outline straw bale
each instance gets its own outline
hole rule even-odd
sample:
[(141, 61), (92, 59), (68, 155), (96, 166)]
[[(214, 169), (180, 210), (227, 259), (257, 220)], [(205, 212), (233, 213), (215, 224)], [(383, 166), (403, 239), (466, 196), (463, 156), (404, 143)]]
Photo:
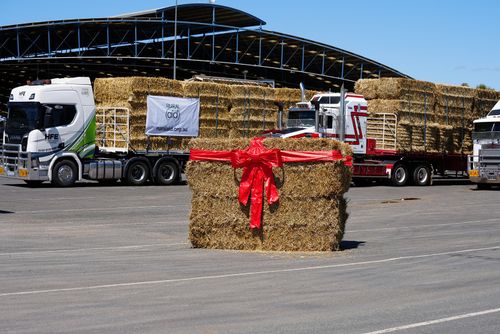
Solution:
[(364, 96), (368, 100), (378, 99), (393, 100), (403, 100), (421, 103), (422, 105), (426, 101), (427, 105), (432, 106), (435, 102), (435, 86), (433, 83), (402, 78), (382, 78), (380, 79), (367, 79), (357, 80), (355, 87), (355, 92)]
[(214, 120), (217, 116), (220, 120), (221, 119), (229, 118), (229, 111), (227, 107), (223, 107), (220, 104), (218, 108), (216, 105), (201, 105), (200, 108), (200, 118), (214, 118)]
[(368, 108), (369, 114), (392, 113), (396, 114), (399, 120), (411, 122), (424, 122), (425, 118), (429, 122), (434, 122), (436, 119), (436, 115), (434, 105), (427, 104), (413, 101), (397, 100), (376, 99), (368, 101)]
[[(311, 139), (307, 138), (293, 139), (265, 138), (264, 143), (265, 146), (271, 149), (275, 149), (295, 151), (322, 151), (337, 150), (341, 151), (344, 156), (352, 155), (352, 148), (348, 145), (334, 140), (326, 139)], [(190, 141), (189, 145), (190, 149), (207, 150), (224, 150), (245, 149), (250, 143), (250, 139), (236, 139), (232, 140), (218, 139), (204, 139), (198, 138)]]
[(500, 92), (492, 90), (482, 89), (476, 89), (474, 97), (474, 118), (481, 118), (486, 116), (493, 107), (498, 100), (500, 100)]
[(364, 79), (356, 81), (355, 86), (355, 92), (362, 95), (368, 100), (378, 99), (379, 98), (378, 93), (378, 89), (379, 83), (378, 79)]
[(252, 231), (249, 227), (249, 208), (240, 206), (236, 197), (228, 198), (213, 198), (194, 195), (190, 217), (189, 238), (193, 246), (199, 248), (231, 249), (236, 250), (294, 251), (326, 251), (339, 250), (347, 219), (346, 202), (343, 197), (315, 199), (301, 199), (297, 200), (287, 199), (280, 200), (279, 206), (270, 207), (266, 205), (263, 211), (263, 228), (258, 231)]
[(219, 128), (211, 127), (200, 127), (199, 132), (199, 137), (204, 138), (229, 138), (229, 129), (225, 128), (223, 128), (217, 127)]
[[(187, 166), (186, 172), (193, 195), (192, 208), (190, 218), (190, 239), (194, 247), (255, 250), (298, 251), (326, 251), (338, 249), (342, 238), (347, 218), (346, 202), (342, 195), (349, 189), (351, 170), (339, 162), (300, 164), (287, 164), (282, 168), (277, 168), (273, 170), (280, 197), (279, 203), (272, 206), (265, 204), (263, 210), (263, 228), (257, 231), (249, 229), (249, 206), (243, 208), (238, 201), (238, 189), (242, 173), (241, 169), (235, 170), (227, 163), (190, 161)], [(269, 139), (264, 139), (264, 145), (269, 148), (303, 151), (340, 150), (345, 154), (353, 154), (349, 145), (326, 139)], [(190, 140), (189, 149), (222, 150), (244, 149), (251, 143), (249, 139), (224, 140), (220, 139), (196, 139)]]
[(231, 123), (230, 119), (224, 118), (218, 118), (220, 119), (212, 118), (200, 118), (200, 127), (216, 127), (220, 129), (227, 129), (230, 127)]
[(222, 98), (227, 97), (231, 97), (232, 93), (229, 85), (216, 83), (205, 82), (185, 81), (183, 83), (184, 95), (188, 97), (198, 97), (203, 98), (207, 97), (218, 96)]

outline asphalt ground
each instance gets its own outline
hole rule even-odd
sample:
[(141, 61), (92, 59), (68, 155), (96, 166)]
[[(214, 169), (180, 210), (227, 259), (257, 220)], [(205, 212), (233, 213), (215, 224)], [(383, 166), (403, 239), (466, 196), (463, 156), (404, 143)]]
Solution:
[(88, 183), (69, 189), (46, 187), (31, 189), (16, 181), (0, 179), (0, 333), (361, 333), (492, 333), (500, 333), (500, 241), (499, 190), (477, 191), (469, 184), (442, 184), (429, 187), (398, 188), (378, 186), (351, 189), (347, 195), (350, 215), (342, 251), (325, 253), (269, 253), (192, 249), (187, 241), (190, 194), (187, 186), (106, 187)]

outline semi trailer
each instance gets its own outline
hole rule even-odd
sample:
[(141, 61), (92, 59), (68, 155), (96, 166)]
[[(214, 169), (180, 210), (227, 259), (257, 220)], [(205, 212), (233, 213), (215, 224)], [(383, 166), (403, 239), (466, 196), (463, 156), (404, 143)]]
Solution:
[(473, 154), (468, 157), (468, 173), (471, 182), (477, 184), (478, 189), (487, 189), (494, 185), (500, 185), (500, 102), (499, 100), (485, 118), (478, 119), (473, 122), (474, 128), (472, 135), (473, 143)]
[[(316, 94), (310, 101), (297, 103), (295, 107), (289, 110), (286, 125), (279, 130), (268, 132), (268, 136), (287, 138), (320, 137), (333, 138), (350, 144), (352, 148), (354, 161), (353, 168), (353, 180), (355, 184), (365, 184), (374, 180), (388, 180), (393, 186), (401, 186), (412, 184), (419, 186), (432, 185), (433, 176), (448, 177), (459, 177), (463, 178), (467, 176), (467, 156), (463, 154), (452, 154), (445, 152), (407, 151), (399, 150), (397, 133), (398, 123), (398, 116), (394, 113), (377, 113), (373, 111), (368, 112), (368, 104), (362, 95), (354, 94), (341, 90), (341, 93), (324, 93)], [(367, 136), (368, 127), (377, 137)]]
[[(4, 143), (0, 148), (0, 176), (24, 180), (28, 185), (35, 186), (47, 181), (57, 186), (65, 187), (71, 186), (77, 181), (85, 179), (106, 182), (121, 180), (131, 185), (142, 185), (149, 181), (162, 185), (168, 185), (179, 181), (189, 154), (181, 151), (171, 151), (133, 150), (128, 145), (128, 117), (126, 108), (96, 108), (90, 79), (85, 77), (33, 81), (12, 90), (8, 103), (8, 113), (3, 134)], [(96, 116), (101, 121), (96, 128)]]

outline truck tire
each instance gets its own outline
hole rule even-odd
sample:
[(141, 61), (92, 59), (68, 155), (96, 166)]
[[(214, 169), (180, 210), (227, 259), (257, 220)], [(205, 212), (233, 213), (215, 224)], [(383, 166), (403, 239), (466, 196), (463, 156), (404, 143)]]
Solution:
[(146, 184), (149, 176), (149, 167), (145, 162), (141, 161), (135, 161), (128, 167), (125, 179), (128, 185), (138, 186)]
[(391, 185), (401, 187), (399, 186), (404, 186), (407, 184), (408, 180), (408, 169), (404, 164), (400, 163), (393, 168), (391, 175), (391, 180), (390, 178)]
[(418, 165), (413, 171), (413, 181), (414, 185), (419, 186), (429, 186), (431, 183), (432, 177), (431, 173), (431, 169), (428, 166), (424, 165)]
[(177, 165), (174, 161), (164, 161), (159, 163), (156, 173), (156, 180), (157, 184), (162, 185), (171, 185), (177, 182), (179, 174), (179, 169)]
[(52, 179), (51, 181), (53, 185), (60, 187), (68, 187), (73, 186), (76, 181), (77, 177), (78, 170), (77, 166), (73, 161), (69, 160), (59, 160), (54, 166), (52, 173)]

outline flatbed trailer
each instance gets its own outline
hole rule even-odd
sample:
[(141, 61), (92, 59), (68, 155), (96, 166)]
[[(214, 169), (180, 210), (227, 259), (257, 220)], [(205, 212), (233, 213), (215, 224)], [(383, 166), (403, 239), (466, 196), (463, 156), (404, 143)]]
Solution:
[(366, 155), (355, 155), (353, 166), (353, 178), (355, 183), (362, 183), (370, 180), (383, 179), (388, 179), (393, 186), (402, 186), (410, 183), (416, 185), (422, 186), (431, 185), (434, 177), (449, 178), (467, 178), (467, 155), (463, 154), (436, 153), (420, 152), (406, 152), (382, 150), (369, 150)]

